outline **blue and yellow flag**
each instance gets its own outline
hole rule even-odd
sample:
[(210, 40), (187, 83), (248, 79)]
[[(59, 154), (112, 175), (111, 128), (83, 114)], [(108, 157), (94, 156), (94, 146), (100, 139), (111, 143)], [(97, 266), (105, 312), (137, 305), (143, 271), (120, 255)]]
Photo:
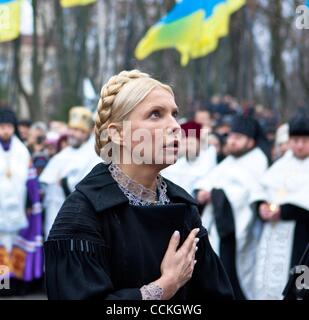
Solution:
[(77, 6), (82, 6), (91, 4), (97, 1), (95, 0), (60, 0), (60, 3), (62, 7), (67, 8)]
[(240, 9), (246, 2), (246, 0), (179, 0), (171, 11), (149, 30), (137, 46), (135, 53), (136, 58), (141, 60), (145, 58), (153, 52), (161, 49), (174, 48), (180, 52), (181, 56), (181, 66), (187, 65), (190, 59), (205, 56), (216, 49), (220, 38), (228, 35), (230, 18), (231, 14)]
[(17, 0), (0, 0), (0, 42), (10, 41), (15, 39), (19, 37), (20, 33), (20, 13), (21, 1)]

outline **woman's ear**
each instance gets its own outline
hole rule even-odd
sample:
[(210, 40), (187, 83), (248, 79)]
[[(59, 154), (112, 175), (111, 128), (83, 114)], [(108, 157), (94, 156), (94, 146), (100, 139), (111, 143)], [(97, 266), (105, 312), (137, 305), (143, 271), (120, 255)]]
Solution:
[(110, 123), (107, 128), (108, 134), (112, 142), (119, 145), (123, 145), (123, 127), (118, 124), (114, 123)]

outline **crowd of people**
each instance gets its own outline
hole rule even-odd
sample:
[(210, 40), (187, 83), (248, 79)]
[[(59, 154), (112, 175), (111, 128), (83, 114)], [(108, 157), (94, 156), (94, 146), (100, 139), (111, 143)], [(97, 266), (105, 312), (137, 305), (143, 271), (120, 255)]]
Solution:
[(0, 266), (8, 266), (10, 281), (9, 289), (0, 291), (0, 295), (20, 295), (44, 290), (44, 270), (43, 243), (47, 238), (50, 229), (59, 210), (65, 199), (75, 186), (101, 159), (94, 152), (93, 127), (93, 115), (86, 107), (74, 107), (70, 111), (68, 124), (60, 122), (52, 122), (48, 125), (43, 122), (32, 123), (28, 120), (18, 120), (14, 112), (8, 109), (0, 109), (0, 178), (1, 182), (0, 193)]
[[(180, 119), (186, 142), (176, 163), (161, 171), (162, 176), (183, 188), (194, 198), (198, 206), (203, 225), (207, 229), (211, 245), (221, 260), (231, 283), (236, 299), (279, 299), (292, 297), (305, 298), (305, 290), (294, 285), (287, 286), (289, 277), (296, 276), (290, 272), (294, 266), (305, 264), (304, 259), (308, 259), (309, 222), (309, 116), (301, 110), (286, 123), (280, 124), (275, 114), (259, 105), (253, 108), (243, 107), (233, 98), (215, 96), (207, 103), (200, 103), (192, 118)], [(10, 290), (0, 290), (0, 296), (24, 294), (43, 287), (44, 269), (43, 243), (47, 238), (57, 215), (66, 198), (74, 191), (75, 187), (102, 159), (95, 153), (94, 122), (93, 114), (83, 106), (70, 109), (68, 124), (55, 121), (48, 123), (18, 119), (12, 110), (1, 108), (0, 114), (0, 265), (9, 267)], [(196, 134), (190, 136), (190, 130), (194, 130)]]
[[(208, 231), (212, 246), (220, 257), (228, 274), (237, 299), (245, 299), (278, 300), (283, 298), (285, 289), (285, 297), (298, 296), (301, 300), (305, 295), (304, 287), (295, 289), (295, 283), (286, 288), (287, 280), (293, 267), (308, 264), (309, 227), (308, 220), (309, 206), (307, 194), (309, 190), (309, 116), (303, 109), (298, 110), (288, 123), (280, 124), (270, 112), (265, 113), (259, 108), (245, 111), (240, 109), (231, 109), (220, 107), (231, 112), (214, 114), (211, 108), (198, 110), (192, 121), (181, 124), (189, 141), (183, 151), (183, 156), (173, 165), (163, 170), (161, 174), (182, 187), (195, 198), (198, 203), (203, 224)], [(190, 137), (190, 129), (197, 130), (198, 134)], [(205, 127), (206, 136), (201, 135)], [(196, 146), (197, 150), (192, 150), (192, 145)], [(295, 282), (296, 275), (292, 273)]]

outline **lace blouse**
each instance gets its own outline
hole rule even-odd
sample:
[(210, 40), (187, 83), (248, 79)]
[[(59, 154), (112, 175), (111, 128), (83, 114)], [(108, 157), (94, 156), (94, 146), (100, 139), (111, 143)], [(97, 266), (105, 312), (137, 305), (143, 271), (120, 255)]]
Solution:
[(120, 167), (114, 164), (109, 165), (109, 170), (113, 178), (117, 183), (120, 188), (128, 199), (130, 204), (140, 206), (158, 205), (162, 205), (169, 204), (170, 200), (167, 195), (167, 186), (161, 175), (157, 175), (157, 192), (143, 186), (132, 179), (121, 170)]

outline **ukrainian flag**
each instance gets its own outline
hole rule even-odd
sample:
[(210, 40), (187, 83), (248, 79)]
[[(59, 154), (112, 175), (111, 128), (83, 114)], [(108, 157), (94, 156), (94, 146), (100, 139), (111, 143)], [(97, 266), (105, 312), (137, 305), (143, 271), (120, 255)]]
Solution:
[(229, 30), (229, 23), (231, 14), (240, 9), (246, 2), (246, 0), (179, 0), (173, 9), (146, 33), (145, 37), (140, 41), (136, 49), (135, 54), (136, 58), (141, 60), (145, 58), (153, 52), (161, 49), (174, 48), (180, 52), (181, 56), (181, 66), (187, 65), (190, 59), (205, 56), (216, 49), (220, 38), (227, 35)]
[(95, 0), (60, 0), (60, 2), (61, 6), (65, 8), (77, 6), (82, 6), (91, 4), (97, 1)]
[(17, 0), (0, 0), (0, 42), (10, 41), (15, 39), (19, 37), (20, 33), (20, 13), (21, 1)]
[(220, 38), (227, 36), (229, 32), (230, 18), (232, 14), (240, 9), (246, 2), (245, 0), (216, 0), (208, 1), (206, 0), (207, 5), (206, 12), (206, 16), (203, 22), (201, 36), (198, 42), (194, 44), (191, 53), (191, 58), (198, 58), (206, 55), (214, 51), (218, 46)]

